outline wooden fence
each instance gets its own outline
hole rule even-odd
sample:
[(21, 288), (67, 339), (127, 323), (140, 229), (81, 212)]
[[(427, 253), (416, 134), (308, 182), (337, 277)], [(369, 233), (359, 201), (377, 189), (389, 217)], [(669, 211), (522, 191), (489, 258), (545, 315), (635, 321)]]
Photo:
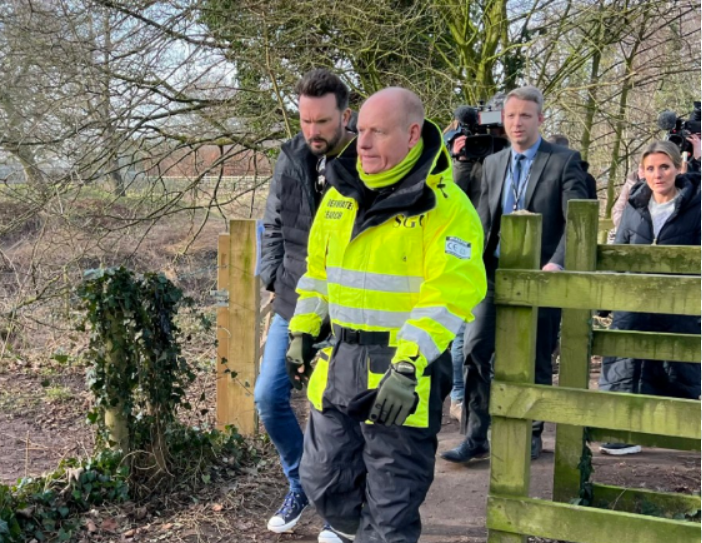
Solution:
[(217, 282), (219, 305), (217, 312), (217, 384), (216, 419), (219, 427), (234, 425), (242, 435), (253, 435), (257, 430), (258, 424), (253, 395), (255, 380), (257, 376), (261, 350), (261, 335), (263, 314), (261, 310), (260, 283), (255, 274), (257, 253), (256, 220), (231, 220), (230, 233), (220, 235), (218, 241), (218, 273)]
[[(490, 406), (492, 416), (491, 473), (487, 521), (490, 543), (521, 543), (529, 535), (580, 543), (658, 543), (662, 541), (690, 543), (699, 541), (700, 524), (633, 513), (646, 503), (673, 517), (700, 510), (700, 496), (661, 493), (590, 483), (586, 427), (592, 439), (636, 443), (646, 446), (700, 450), (700, 401), (588, 390), (591, 354), (617, 355), (700, 364), (700, 336), (620, 331), (592, 330), (592, 309), (604, 309), (699, 316), (698, 295), (700, 291), (700, 247), (631, 246), (598, 245), (598, 202), (570, 201), (567, 225), (566, 273), (538, 272), (542, 221), (540, 215), (511, 215), (503, 217), (501, 258), (496, 280), (497, 327), (495, 376)], [(533, 385), (537, 306), (563, 308), (559, 387)], [(557, 424), (554, 476), (554, 498), (557, 502), (529, 498), (531, 420), (543, 420)], [(591, 501), (592, 508), (569, 503), (579, 500)], [(615, 273), (628, 270), (636, 274)]]

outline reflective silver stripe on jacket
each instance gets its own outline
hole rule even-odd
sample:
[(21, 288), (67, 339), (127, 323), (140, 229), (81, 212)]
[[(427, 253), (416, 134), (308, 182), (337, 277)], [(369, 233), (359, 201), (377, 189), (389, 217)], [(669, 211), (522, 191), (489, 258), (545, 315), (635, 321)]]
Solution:
[(419, 293), (421, 286), (424, 282), (424, 278), (420, 276), (408, 276), (356, 271), (335, 267), (328, 267), (327, 272), (328, 282), (338, 284), (342, 286), (360, 289), (365, 289), (384, 292), (399, 293)]
[(320, 294), (326, 296), (328, 295), (327, 286), (327, 281), (310, 277), (307, 275), (303, 275), (300, 279), (297, 285), (297, 289), (306, 291), (311, 292), (315, 292)]
[(413, 309), (410, 316), (411, 319), (429, 318), (437, 322), (453, 333), (457, 334), (464, 321), (462, 318), (455, 315), (442, 306), (436, 306), (434, 307), (422, 307)]
[(409, 340), (415, 342), (419, 347), (420, 351), (427, 360), (428, 364), (437, 359), (441, 354), (429, 333), (422, 329), (406, 322), (397, 334), (397, 339)]
[(331, 303), (329, 306), (330, 316), (333, 321), (350, 324), (374, 326), (382, 327), (390, 329), (395, 328), (400, 328), (409, 318), (409, 312), (399, 311), (378, 310), (354, 308)]
[(294, 316), (308, 314), (312, 313), (318, 316), (323, 320), (328, 316), (329, 305), (325, 300), (320, 297), (311, 297), (307, 298), (299, 299), (295, 308)]

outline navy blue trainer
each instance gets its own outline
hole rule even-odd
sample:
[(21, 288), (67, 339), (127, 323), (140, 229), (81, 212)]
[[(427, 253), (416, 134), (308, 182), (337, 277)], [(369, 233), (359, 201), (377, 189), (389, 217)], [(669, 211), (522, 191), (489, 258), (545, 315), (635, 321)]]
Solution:
[(307, 506), (309, 502), (305, 495), (300, 492), (289, 491), (285, 497), (282, 505), (276, 513), (269, 519), (267, 527), (271, 531), (277, 533), (281, 533), (289, 531), (298, 523), (303, 511)]

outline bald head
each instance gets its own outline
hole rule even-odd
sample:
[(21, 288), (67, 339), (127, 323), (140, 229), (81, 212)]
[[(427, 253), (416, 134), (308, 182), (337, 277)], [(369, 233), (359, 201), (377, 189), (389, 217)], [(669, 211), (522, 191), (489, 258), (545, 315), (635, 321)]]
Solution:
[(424, 110), (422, 102), (416, 94), (406, 89), (398, 87), (390, 87), (371, 95), (360, 108), (357, 126), (358, 131), (357, 146), (363, 169), (368, 174), (379, 173), (390, 169), (401, 162), (420, 139), (424, 121)]
[(413, 92), (407, 89), (399, 87), (389, 87), (371, 95), (364, 103), (361, 109), (367, 105), (372, 106), (377, 105), (386, 112), (385, 114), (392, 117), (408, 129), (412, 123), (419, 124), (421, 130), (423, 126), (425, 112), (421, 99)]

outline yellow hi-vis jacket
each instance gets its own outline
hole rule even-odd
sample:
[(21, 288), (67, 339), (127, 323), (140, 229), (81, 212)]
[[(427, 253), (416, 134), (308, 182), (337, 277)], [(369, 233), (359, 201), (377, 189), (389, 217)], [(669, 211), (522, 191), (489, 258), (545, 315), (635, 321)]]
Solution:
[[(381, 190), (368, 207), (358, 204), (368, 200), (368, 191), (357, 175), (355, 141), (327, 167), (327, 181), (331, 186), (325, 195), (315, 217), (308, 242), (307, 270), (298, 283), (299, 298), (289, 329), (291, 333), (307, 333), (317, 337), (323, 320), (329, 316), (332, 324), (356, 330), (389, 332), (389, 345), (397, 347), (392, 361), (411, 360), (417, 369), (419, 404), (415, 414), (407, 419), (405, 426), (428, 427), (429, 376), (424, 376), (424, 369), (448, 348), (463, 322), (473, 320), (471, 311), (486, 295), (486, 277), (482, 258), (483, 232), (478, 215), (468, 198), (452, 179), (450, 157), (442, 141), (439, 128), (425, 121), (423, 154), (410, 173), (390, 189)], [(316, 409), (321, 410), (327, 375), (328, 364), (324, 356), (319, 359), (308, 385), (308, 398)], [(368, 371), (368, 388), (376, 388), (383, 375)]]

